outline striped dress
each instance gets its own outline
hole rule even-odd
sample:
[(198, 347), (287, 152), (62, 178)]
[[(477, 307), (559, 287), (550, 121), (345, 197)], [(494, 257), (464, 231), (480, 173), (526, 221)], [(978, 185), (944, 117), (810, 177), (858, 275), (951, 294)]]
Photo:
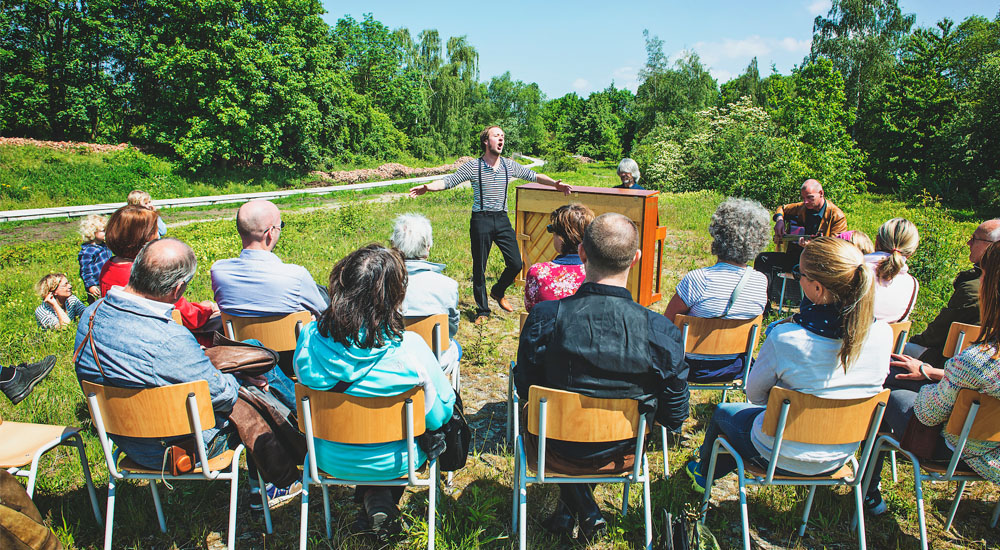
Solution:
[[(944, 368), (944, 377), (936, 384), (929, 384), (921, 388), (914, 405), (914, 412), (921, 423), (930, 426), (936, 426), (948, 420), (960, 389), (972, 389), (1000, 399), (1000, 359), (992, 358), (997, 352), (997, 346), (989, 343), (969, 346), (959, 355), (947, 361)], [(964, 461), (976, 472), (987, 480), (1000, 484), (1000, 443), (968, 439), (963, 455)], [(943, 434), (948, 444), (953, 447), (958, 437), (944, 432)]]

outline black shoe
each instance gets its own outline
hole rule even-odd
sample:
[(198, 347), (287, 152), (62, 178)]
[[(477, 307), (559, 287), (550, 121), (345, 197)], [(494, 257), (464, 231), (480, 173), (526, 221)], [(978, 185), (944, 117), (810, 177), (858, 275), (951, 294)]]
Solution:
[(605, 535), (607, 530), (607, 525), (605, 520), (599, 511), (585, 516), (581, 516), (579, 521), (580, 525), (580, 536), (587, 541), (593, 541)]
[(366, 491), (364, 498), (364, 506), (371, 529), (380, 540), (384, 540), (399, 531), (399, 526), (395, 520), (399, 514), (398, 510), (392, 498), (390, 490), (386, 488), (377, 488)]
[(15, 405), (24, 399), (30, 393), (37, 383), (47, 376), (54, 366), (56, 359), (54, 355), (49, 355), (39, 362), (28, 364), (23, 363), (15, 367), (12, 379), (0, 383), (0, 389), (10, 400)]
[(542, 526), (551, 533), (558, 536), (571, 536), (576, 522), (571, 512), (564, 502), (560, 500), (554, 513), (548, 518), (542, 522)]
[(560, 486), (562, 496), (566, 499), (570, 509), (576, 512), (580, 527), (579, 536), (589, 541), (599, 538), (606, 532), (607, 525), (593, 496), (592, 489), (589, 484), (566, 484)]

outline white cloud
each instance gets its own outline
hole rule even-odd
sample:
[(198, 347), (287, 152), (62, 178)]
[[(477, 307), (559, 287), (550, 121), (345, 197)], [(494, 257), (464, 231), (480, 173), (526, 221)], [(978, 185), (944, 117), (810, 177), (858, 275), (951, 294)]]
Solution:
[(590, 90), (590, 84), (586, 79), (582, 78), (578, 78), (573, 81), (572, 85), (573, 89), (579, 92), (585, 92)]
[(800, 40), (793, 37), (773, 38), (754, 35), (741, 39), (726, 38), (718, 41), (703, 41), (695, 43), (691, 48), (675, 52), (672, 59), (678, 59), (690, 51), (696, 52), (702, 62), (719, 82), (726, 82), (745, 68), (753, 57), (757, 57), (760, 70), (766, 73), (766, 68), (778, 58), (799, 58), (808, 53), (811, 45), (811, 40)]
[(831, 6), (831, 0), (815, 0), (808, 3), (804, 8), (812, 15), (825, 15), (828, 13)]
[(638, 68), (631, 66), (624, 66), (615, 69), (612, 73), (612, 77), (616, 88), (621, 89), (626, 88), (636, 93), (639, 84), (638, 77)]

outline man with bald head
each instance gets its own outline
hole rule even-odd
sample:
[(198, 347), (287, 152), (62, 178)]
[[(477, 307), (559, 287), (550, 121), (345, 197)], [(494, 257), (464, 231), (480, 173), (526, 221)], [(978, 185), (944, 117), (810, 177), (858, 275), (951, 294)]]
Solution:
[[(639, 233), (634, 223), (622, 214), (608, 213), (596, 218), (586, 229), (578, 252), (586, 268), (586, 279), (574, 295), (560, 300), (540, 302), (532, 309), (521, 332), (514, 378), (518, 395), (527, 399), (529, 386), (536, 385), (576, 392), (592, 397), (637, 399), (651, 426), (654, 419), (671, 430), (679, 429), (688, 415), (687, 367), (684, 362), (680, 331), (663, 316), (637, 304), (626, 287), (630, 270), (640, 258)], [(588, 485), (560, 484), (560, 503), (554, 515), (544, 522), (545, 527), (555, 534), (568, 534), (574, 527), (573, 515), (578, 517), (583, 538), (592, 538), (604, 530), (605, 523)], [(634, 450), (635, 442), (584, 444), (548, 441), (550, 467), (597, 468), (604, 464), (624, 465), (623, 456)], [(528, 436), (527, 446), (535, 442)]]
[[(775, 242), (782, 242), (786, 235), (817, 236), (835, 236), (847, 230), (846, 218), (842, 210), (826, 199), (821, 183), (814, 179), (807, 179), (800, 187), (801, 202), (786, 204), (778, 207), (774, 216)], [(768, 277), (770, 291), (768, 296), (776, 299), (781, 285), (777, 283), (777, 274), (790, 271), (798, 264), (802, 248), (794, 242), (787, 242), (786, 252), (771, 252), (759, 254), (754, 263), (754, 268)], [(794, 283), (792, 295), (797, 296)]]
[(284, 226), (279, 209), (271, 202), (264, 200), (253, 200), (242, 205), (237, 212), (237, 229), (242, 241), (243, 249), (239, 257), (215, 262), (211, 269), (212, 286), (216, 301), (221, 311), (230, 315), (241, 317), (257, 317), (286, 314), (305, 310), (317, 317), (327, 307), (328, 299), (316, 284), (308, 270), (301, 266), (283, 263), (272, 251), (277, 244)]

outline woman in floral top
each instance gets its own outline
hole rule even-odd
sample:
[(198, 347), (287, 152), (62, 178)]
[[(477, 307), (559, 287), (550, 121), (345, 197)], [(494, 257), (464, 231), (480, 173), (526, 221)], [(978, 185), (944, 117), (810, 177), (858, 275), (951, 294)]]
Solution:
[(525, 291), (525, 307), (529, 312), (535, 304), (543, 301), (560, 299), (574, 294), (586, 278), (584, 267), (578, 253), (578, 248), (582, 240), (585, 229), (595, 217), (594, 212), (584, 205), (574, 203), (560, 207), (550, 214), (550, 223), (547, 227), (547, 231), (553, 234), (553, 246), (559, 253), (554, 260), (531, 265), (526, 278)]

